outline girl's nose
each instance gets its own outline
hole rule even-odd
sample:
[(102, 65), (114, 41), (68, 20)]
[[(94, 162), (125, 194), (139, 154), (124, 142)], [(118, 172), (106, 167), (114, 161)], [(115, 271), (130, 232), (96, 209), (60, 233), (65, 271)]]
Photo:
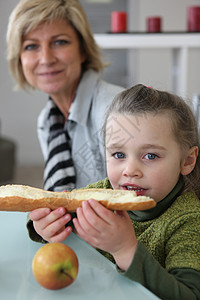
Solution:
[(122, 173), (124, 175), (122, 176), (129, 177), (136, 177), (141, 178), (143, 175), (140, 165), (135, 160), (133, 161), (127, 161), (127, 163)]

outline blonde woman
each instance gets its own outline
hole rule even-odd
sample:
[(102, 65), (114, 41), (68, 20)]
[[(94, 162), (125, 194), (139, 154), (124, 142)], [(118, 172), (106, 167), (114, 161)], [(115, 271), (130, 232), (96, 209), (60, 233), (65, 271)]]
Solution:
[(106, 109), (116, 94), (124, 88), (110, 84), (102, 80), (102, 72), (105, 67), (101, 59), (99, 48), (96, 44), (84, 12), (78, 1), (74, 0), (21, 0), (11, 13), (8, 26), (7, 39), (8, 60), (11, 73), (17, 84), (17, 88), (21, 88), (26, 90), (33, 89), (41, 90), (49, 96), (47, 103), (38, 118), (38, 136), (45, 161), (44, 180), (44, 188), (53, 191), (61, 191), (81, 187), (105, 177), (106, 173), (103, 144), (99, 133), (103, 123)]

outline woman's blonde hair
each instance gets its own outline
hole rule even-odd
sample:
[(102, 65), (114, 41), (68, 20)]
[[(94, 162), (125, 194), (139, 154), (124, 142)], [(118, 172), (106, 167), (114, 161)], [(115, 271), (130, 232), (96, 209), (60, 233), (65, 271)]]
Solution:
[(17, 83), (17, 87), (20, 87), (24, 89), (31, 88), (24, 75), (22, 68), (20, 57), (22, 42), (22, 37), (29, 32), (34, 29), (43, 22), (51, 22), (57, 19), (65, 20), (68, 21), (78, 34), (81, 51), (86, 55), (86, 59), (82, 66), (83, 70), (92, 69), (98, 71), (102, 71), (105, 66), (101, 59), (101, 55), (100, 50), (95, 41), (90, 27), (85, 13), (78, 0), (21, 0), (11, 13), (9, 20), (7, 32), (7, 57), (11, 74)]

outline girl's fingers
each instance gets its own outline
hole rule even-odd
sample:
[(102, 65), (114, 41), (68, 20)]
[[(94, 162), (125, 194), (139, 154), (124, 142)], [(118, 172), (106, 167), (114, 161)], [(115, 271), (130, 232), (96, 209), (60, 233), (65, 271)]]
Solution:
[[(91, 235), (97, 234), (95, 233), (98, 231), (99, 231), (95, 226), (96, 222), (98, 221), (97, 218), (98, 218), (94, 212), (92, 210), (87, 202), (84, 202), (83, 204), (83, 208), (78, 208), (77, 211), (77, 218), (82, 229), (82, 230)], [(95, 220), (96, 218), (96, 221), (92, 221)]]
[[(56, 235), (57, 235), (57, 233), (61, 232), (65, 229), (65, 225), (71, 220), (71, 216), (68, 214), (65, 215), (61, 217), (60, 217), (52, 222), (53, 223), (48, 223), (48, 227), (47, 225), (44, 229), (43, 227), (43, 235), (48, 239)], [(41, 229), (41, 224), (40, 227)]]
[(93, 199), (89, 199), (88, 202), (90, 205), (93, 211), (95, 211), (96, 215), (98, 215), (101, 219), (105, 221), (106, 223), (111, 224), (113, 223), (116, 216), (113, 212), (113, 211), (110, 210), (105, 207), (97, 201), (96, 201)]
[(67, 240), (67, 238), (70, 234), (72, 232), (72, 228), (70, 227), (69, 227), (65, 228), (65, 229), (54, 236), (50, 238), (50, 242), (63, 242), (66, 238)]
[(90, 230), (86, 231), (84, 229), (79, 222), (79, 221), (76, 217), (75, 219), (74, 217), (73, 222), (75, 229), (75, 231), (76, 235), (77, 235), (86, 242), (92, 246), (94, 246), (96, 241), (96, 237), (98, 236), (98, 232), (96, 235), (93, 231), (92, 235), (91, 232), (92, 231), (94, 230), (90, 228)]
[(61, 207), (57, 209), (56, 209), (45, 216), (39, 219), (39, 218), (35, 220), (34, 221), (38, 222), (40, 229), (43, 229), (47, 227), (52, 223), (53, 223), (57, 220), (64, 216), (66, 212), (66, 209), (62, 207)]
[(79, 237), (83, 237), (85, 234), (85, 232), (80, 225), (77, 218), (73, 218), (73, 221), (72, 219), (75, 228), (75, 232)]
[(29, 213), (29, 217), (32, 221), (36, 221), (41, 220), (39, 219), (46, 217), (49, 213), (50, 215), (51, 209), (47, 208), (38, 208), (40, 209), (36, 209), (32, 211)]
[(66, 211), (67, 210), (63, 207), (59, 207), (61, 208), (58, 208), (52, 211), (46, 218), (46, 221), (47, 219), (49, 224), (52, 223), (60, 218), (65, 215)]

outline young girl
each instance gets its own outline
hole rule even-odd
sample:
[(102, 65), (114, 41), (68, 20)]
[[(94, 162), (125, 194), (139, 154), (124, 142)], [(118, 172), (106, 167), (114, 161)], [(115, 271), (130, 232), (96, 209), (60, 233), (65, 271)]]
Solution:
[[(77, 215), (73, 220), (76, 233), (83, 239), (113, 261), (121, 274), (140, 283), (162, 299), (200, 299), (200, 202), (198, 198), (200, 194), (200, 176), (199, 141), (198, 132), (195, 120), (189, 106), (177, 96), (140, 85), (137, 85), (117, 95), (107, 113), (104, 128), (108, 178), (88, 186), (86, 188), (107, 188), (133, 190), (139, 195), (145, 195), (154, 198), (157, 203), (157, 207), (145, 211), (113, 212), (107, 209), (93, 199), (83, 202), (82, 208), (77, 209)], [(38, 240), (38, 235), (48, 242), (62, 241), (69, 235), (72, 229), (63, 226), (71, 219), (63, 207), (53, 211), (44, 208), (30, 212), (30, 217), (34, 224), (31, 233), (35, 232), (34, 240)]]

